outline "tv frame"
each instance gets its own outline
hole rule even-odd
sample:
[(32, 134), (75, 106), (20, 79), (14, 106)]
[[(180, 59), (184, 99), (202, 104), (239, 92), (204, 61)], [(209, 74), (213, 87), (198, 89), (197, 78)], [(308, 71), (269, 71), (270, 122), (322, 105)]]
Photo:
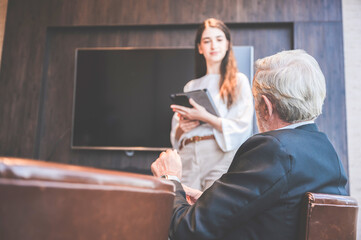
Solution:
[[(188, 49), (194, 51), (194, 47), (186, 47), (181, 46), (177, 47), (96, 47), (76, 48), (75, 51), (74, 76), (74, 82), (73, 101), (72, 116), (71, 139), (71, 149), (78, 150), (117, 150), (126, 151), (127, 155), (132, 156), (134, 151), (164, 151), (172, 147), (155, 147), (133, 146), (132, 147), (128, 146), (74, 146), (74, 140), (75, 112), (77, 79), (77, 74), (78, 52), (80, 50), (149, 50), (176, 49), (174, 50), (181, 49)], [(253, 46), (233, 46), (234, 50), (238, 48), (249, 48), (249, 63), (248, 63), (250, 67), (249, 78), (250, 83), (252, 83), (253, 73)], [(238, 60), (236, 65), (240, 66), (241, 64)]]

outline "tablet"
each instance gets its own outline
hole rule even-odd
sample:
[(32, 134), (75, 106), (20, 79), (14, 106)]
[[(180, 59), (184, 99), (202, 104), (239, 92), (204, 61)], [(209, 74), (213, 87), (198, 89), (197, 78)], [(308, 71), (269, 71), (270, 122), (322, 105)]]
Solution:
[(208, 90), (206, 89), (202, 89), (198, 90), (181, 93), (171, 94), (170, 97), (173, 103), (174, 104), (192, 108), (192, 107), (189, 102), (189, 98), (192, 98), (197, 104), (201, 105), (210, 113), (216, 116), (220, 116), (218, 111)]

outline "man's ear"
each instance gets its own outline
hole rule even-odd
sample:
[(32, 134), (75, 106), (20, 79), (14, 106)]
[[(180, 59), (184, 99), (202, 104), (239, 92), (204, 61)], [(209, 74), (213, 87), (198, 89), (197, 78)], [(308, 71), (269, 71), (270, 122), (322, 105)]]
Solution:
[(272, 116), (273, 110), (273, 106), (271, 102), (267, 97), (268, 96), (262, 95), (262, 98), (265, 103), (265, 118), (267, 119)]

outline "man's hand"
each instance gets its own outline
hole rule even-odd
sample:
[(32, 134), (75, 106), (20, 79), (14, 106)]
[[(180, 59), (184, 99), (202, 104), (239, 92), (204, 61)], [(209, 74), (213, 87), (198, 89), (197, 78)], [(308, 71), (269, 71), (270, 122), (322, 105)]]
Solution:
[(151, 168), (153, 175), (159, 177), (163, 175), (172, 175), (178, 177), (180, 181), (182, 174), (182, 163), (179, 155), (178, 154), (176, 150), (172, 150), (168, 149), (166, 152), (162, 152), (159, 157), (156, 161), (152, 163)]
[(189, 204), (192, 205), (195, 203), (202, 194), (203, 192), (199, 190), (191, 188), (183, 184), (182, 185), (182, 186), (186, 194), (186, 199)]

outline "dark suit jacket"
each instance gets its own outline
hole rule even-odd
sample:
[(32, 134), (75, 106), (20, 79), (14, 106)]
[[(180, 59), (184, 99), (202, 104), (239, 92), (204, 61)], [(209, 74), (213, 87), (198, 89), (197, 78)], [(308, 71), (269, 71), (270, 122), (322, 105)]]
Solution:
[(347, 180), (343, 167), (333, 147), (325, 134), (318, 131), (316, 124), (307, 124), (294, 129), (277, 130), (255, 135), (246, 141), (237, 152), (228, 171), (207, 190), (203, 194), (194, 205), (190, 206), (185, 199), (185, 194), (181, 185), (175, 181), (176, 189), (176, 198), (174, 204), (174, 210), (170, 230), (170, 239), (247, 239), (288, 240), (297, 239), (298, 231), (298, 223), (301, 199), (306, 192), (312, 192), (347, 195), (345, 187)]

